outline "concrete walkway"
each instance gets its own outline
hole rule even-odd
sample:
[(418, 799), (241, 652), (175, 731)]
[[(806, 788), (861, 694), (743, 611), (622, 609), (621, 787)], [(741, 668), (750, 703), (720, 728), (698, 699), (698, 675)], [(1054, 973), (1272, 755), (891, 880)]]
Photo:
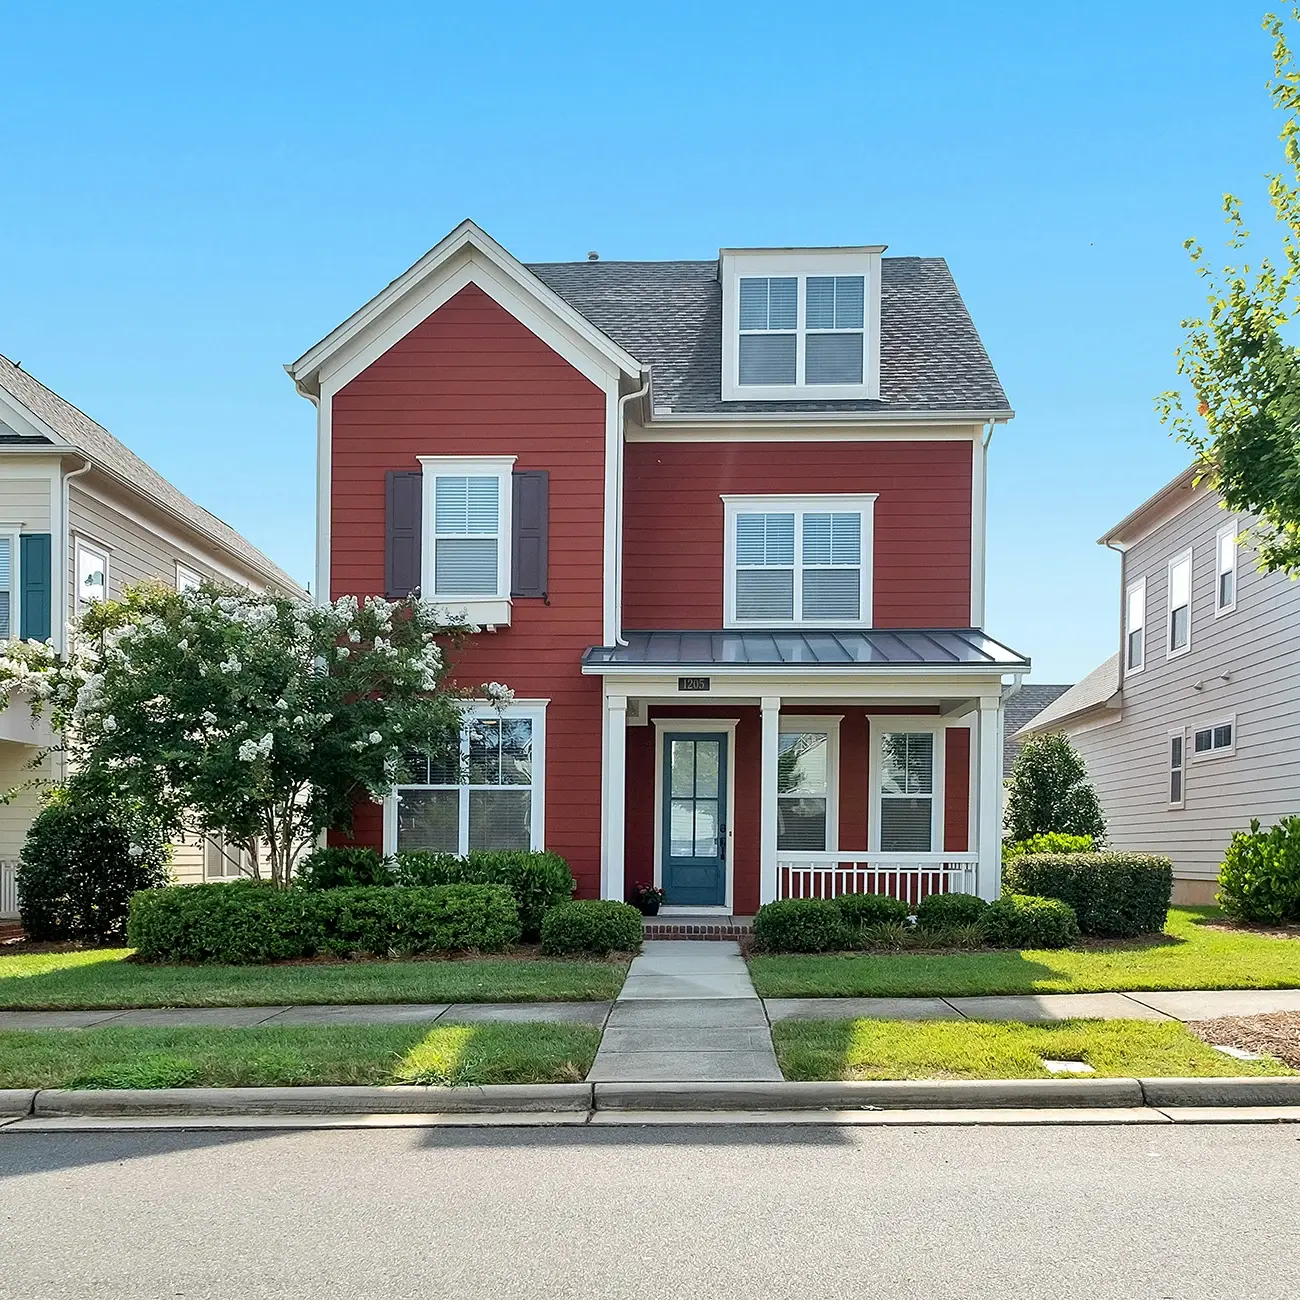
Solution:
[(763, 1004), (756, 994), (737, 943), (651, 940), (633, 962), (621, 994), (613, 1006), (588, 1082), (740, 1082), (781, 1080)]

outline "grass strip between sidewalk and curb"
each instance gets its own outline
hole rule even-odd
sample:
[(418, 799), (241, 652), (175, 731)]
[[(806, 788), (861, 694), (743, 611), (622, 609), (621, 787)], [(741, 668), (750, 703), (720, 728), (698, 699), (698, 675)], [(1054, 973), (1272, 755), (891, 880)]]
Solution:
[(1288, 1067), (1274, 1060), (1238, 1061), (1216, 1051), (1175, 1022), (1073, 1020), (1041, 1024), (974, 1021), (844, 1020), (779, 1021), (771, 1027), (777, 1058), (787, 1081), (1048, 1079), (1054, 1077), (1042, 1064), (1043, 1059), (1083, 1062), (1093, 1067), (1094, 1078), (1149, 1077), (1256, 1077), (1294, 1074)]
[(65, 1031), (0, 1031), (0, 1088), (58, 1088), (141, 1089), (205, 1087), (415, 1084), (453, 1086), (579, 1082), (585, 1078), (598, 1048), (602, 1031), (586, 1025), (489, 1022), (427, 1026), (270, 1027), (148, 1029), (131, 1027)]
[(818, 955), (753, 955), (748, 968), (760, 998), (1013, 995), (1025, 993), (1300, 987), (1300, 939), (1251, 931), (1215, 928), (1224, 916), (1215, 908), (1173, 908), (1163, 936), (1056, 950), (1002, 950), (944, 953), (853, 953)]
[(587, 961), (477, 958), (431, 961), (369, 961), (251, 966), (157, 966), (125, 961), (130, 949), (105, 949), (0, 955), (0, 1010), (49, 1010), (328, 1004), (583, 1001), (607, 1001), (616, 998), (626, 977), (627, 961)]

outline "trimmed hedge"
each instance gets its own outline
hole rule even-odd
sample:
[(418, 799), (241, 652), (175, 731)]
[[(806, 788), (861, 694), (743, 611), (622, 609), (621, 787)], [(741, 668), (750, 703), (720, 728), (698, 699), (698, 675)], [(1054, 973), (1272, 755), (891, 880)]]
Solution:
[(1100, 937), (1125, 938), (1164, 930), (1172, 891), (1173, 871), (1169, 858), (1153, 855), (1111, 851), (1087, 853), (1029, 855), (1006, 865), (1003, 885), (1007, 892), (1061, 899), (1073, 908), (1082, 934)]
[(838, 895), (830, 900), (838, 910), (845, 924), (854, 929), (884, 923), (904, 923), (909, 915), (908, 904), (889, 895), (867, 893), (855, 894)]
[(1024, 839), (1004, 842), (1002, 850), (1003, 865), (1024, 856), (1031, 855), (1090, 852), (1097, 848), (1092, 835), (1077, 835), (1059, 832), (1045, 832)]
[(980, 923), (989, 905), (985, 900), (976, 895), (961, 893), (933, 893), (925, 896), (917, 906), (916, 913), (918, 927), (931, 931), (942, 931)]
[(363, 886), (385, 886), (394, 884), (392, 862), (370, 847), (324, 847), (315, 850), (302, 860), (295, 874), (295, 884), (304, 889), (315, 890)]
[(642, 913), (630, 904), (613, 900), (578, 900), (560, 903), (546, 911), (541, 923), (541, 952), (550, 955), (590, 954), (603, 956), (613, 952), (632, 952), (640, 950), (644, 933)]
[(1074, 910), (1060, 899), (1016, 894), (1008, 894), (988, 906), (983, 915), (981, 924), (986, 944), (995, 947), (1026, 949), (1064, 948), (1077, 941), (1081, 934)]
[(754, 920), (753, 931), (756, 945), (766, 951), (808, 953), (842, 950), (850, 946), (850, 931), (840, 907), (830, 900), (810, 898), (779, 900), (760, 906)]
[(1283, 819), (1267, 830), (1261, 830), (1259, 819), (1252, 819), (1249, 831), (1234, 833), (1219, 872), (1217, 901), (1227, 914), (1237, 919), (1268, 924), (1277, 924), (1300, 920), (1300, 815)]
[(517, 905), (508, 890), (501, 886), (467, 885), (424, 888), (358, 887), (315, 891), (276, 888), (268, 884), (236, 882), (140, 891), (132, 898), (127, 939), (142, 961), (255, 964), (319, 955), (409, 955), (468, 950), (491, 952), (506, 949), (520, 937)]

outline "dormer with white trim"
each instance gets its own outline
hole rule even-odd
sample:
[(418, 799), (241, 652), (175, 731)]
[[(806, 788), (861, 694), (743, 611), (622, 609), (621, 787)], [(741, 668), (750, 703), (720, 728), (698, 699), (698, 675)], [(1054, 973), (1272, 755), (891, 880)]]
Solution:
[(879, 399), (880, 393), (880, 318), (882, 245), (827, 249), (722, 249), (718, 270), (722, 286), (722, 401)]

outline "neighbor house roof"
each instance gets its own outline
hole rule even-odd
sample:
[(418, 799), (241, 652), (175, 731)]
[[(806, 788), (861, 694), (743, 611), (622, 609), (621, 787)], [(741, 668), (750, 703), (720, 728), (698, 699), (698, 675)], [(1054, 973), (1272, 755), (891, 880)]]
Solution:
[(1116, 653), (1076, 684), (1060, 695), (1023, 726), (1018, 734), (1024, 736), (1049, 733), (1084, 715), (1100, 708), (1117, 708), (1121, 681), (1119, 652)]
[(654, 414), (696, 414), (790, 412), (954, 413), (1010, 416), (1010, 405), (943, 258), (886, 257), (881, 260), (881, 400), (722, 401), (721, 394), (722, 348), (722, 293), (717, 260), (649, 262), (596, 261), (528, 264), (528, 270), (651, 371)]
[[(250, 569), (288, 591), (301, 592), (302, 586), (229, 525), (187, 497), (103, 427), (4, 356), (0, 355), (0, 386), (55, 436), (38, 441), (66, 447), (87, 458), (98, 468), (142, 494), (218, 546), (239, 558)], [(39, 440), (23, 438), (22, 443), (34, 443)]]
[(1070, 684), (1040, 684), (1026, 683), (1006, 700), (1004, 706), (1004, 771), (1009, 772), (1015, 757), (1024, 742), (1016, 737), (1018, 732), (1059, 697), (1071, 689)]
[(1185, 469), (1127, 515), (1097, 540), (1099, 544), (1116, 546), (1123, 549), (1151, 531), (1153, 527), (1183, 510), (1195, 500), (1198, 490), (1204, 486), (1205, 467), (1194, 464)]

